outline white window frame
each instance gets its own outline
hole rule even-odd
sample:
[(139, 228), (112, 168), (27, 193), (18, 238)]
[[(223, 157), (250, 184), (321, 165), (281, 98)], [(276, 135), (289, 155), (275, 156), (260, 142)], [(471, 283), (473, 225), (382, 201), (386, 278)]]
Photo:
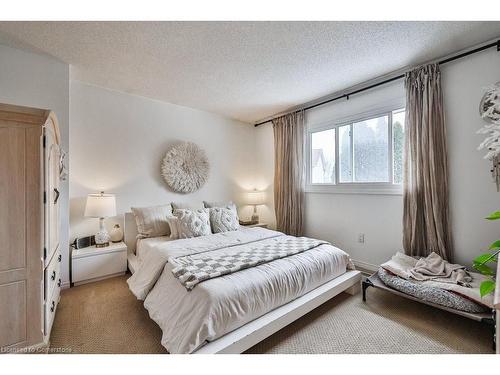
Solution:
[[(402, 184), (397, 184), (393, 183), (393, 133), (392, 112), (405, 108), (405, 104), (404, 100), (398, 100), (388, 105), (378, 107), (372, 110), (318, 124), (314, 124), (307, 127), (305, 147), (306, 160), (306, 193), (356, 194), (402, 195), (403, 191)], [(351, 125), (351, 151), (353, 146), (352, 127), (354, 123), (377, 117), (385, 116), (389, 115), (388, 122), (388, 149), (390, 150), (388, 159), (389, 177), (389, 182), (339, 182), (340, 167), (339, 158), (339, 128), (347, 125)], [(311, 141), (312, 133), (323, 131), (335, 128), (335, 183), (311, 183)]]

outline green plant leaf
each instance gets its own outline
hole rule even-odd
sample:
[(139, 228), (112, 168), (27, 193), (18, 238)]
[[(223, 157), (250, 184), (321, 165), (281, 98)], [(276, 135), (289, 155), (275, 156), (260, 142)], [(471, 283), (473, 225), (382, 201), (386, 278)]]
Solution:
[(491, 293), (495, 290), (495, 282), (491, 280), (485, 280), (487, 281), (483, 281), (480, 286), (480, 293), (481, 297), (483, 297)]
[(494, 242), (490, 245), (489, 249), (495, 249), (500, 248), (500, 240), (498, 240)]
[(496, 261), (495, 258), (494, 254), (486, 253), (484, 253), (474, 259), (473, 262), (475, 264), (481, 264), (492, 263)]
[(495, 211), (497, 212), (494, 212), (487, 217), (485, 218), (488, 220), (496, 220), (500, 219), (500, 211)]
[(484, 264), (475, 263), (474, 262), (473, 267), (482, 274), (485, 275), (490, 276), (494, 275), (494, 273), (492, 269)]

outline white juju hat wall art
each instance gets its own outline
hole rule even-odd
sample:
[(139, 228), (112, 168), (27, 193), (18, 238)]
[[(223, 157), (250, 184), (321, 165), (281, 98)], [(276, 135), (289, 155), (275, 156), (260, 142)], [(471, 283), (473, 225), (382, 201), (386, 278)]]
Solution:
[(500, 81), (487, 90), (480, 103), (479, 111), (481, 116), (488, 124), (482, 127), (478, 132), (480, 134), (486, 134), (486, 138), (480, 145), (478, 149), (487, 149), (487, 153), (484, 158), (492, 161), (492, 167), (491, 172), (498, 191), (500, 191)]
[(162, 176), (168, 185), (173, 191), (186, 194), (194, 192), (201, 188), (207, 180), (209, 175), (209, 163), (204, 150), (198, 147), (195, 143), (189, 142), (183, 142), (171, 148), (166, 154), (162, 162), (161, 171)]

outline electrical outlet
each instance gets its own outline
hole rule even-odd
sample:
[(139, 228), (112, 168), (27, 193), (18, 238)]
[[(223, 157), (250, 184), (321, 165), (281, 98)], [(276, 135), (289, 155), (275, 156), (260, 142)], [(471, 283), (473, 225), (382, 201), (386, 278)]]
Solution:
[(360, 233), (358, 236), (358, 242), (360, 243), (364, 243), (365, 241), (365, 237), (364, 233)]

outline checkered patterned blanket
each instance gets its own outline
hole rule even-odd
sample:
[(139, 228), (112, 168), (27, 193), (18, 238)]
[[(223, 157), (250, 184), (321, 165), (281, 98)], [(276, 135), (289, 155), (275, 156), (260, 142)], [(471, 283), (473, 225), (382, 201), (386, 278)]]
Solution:
[(203, 281), (239, 271), (303, 252), (317, 247), (328, 242), (304, 237), (280, 236), (273, 239), (255, 242), (250, 244), (211, 250), (205, 252), (192, 255), (170, 258), (168, 262), (172, 264), (172, 272), (187, 289), (191, 290), (199, 283)]

